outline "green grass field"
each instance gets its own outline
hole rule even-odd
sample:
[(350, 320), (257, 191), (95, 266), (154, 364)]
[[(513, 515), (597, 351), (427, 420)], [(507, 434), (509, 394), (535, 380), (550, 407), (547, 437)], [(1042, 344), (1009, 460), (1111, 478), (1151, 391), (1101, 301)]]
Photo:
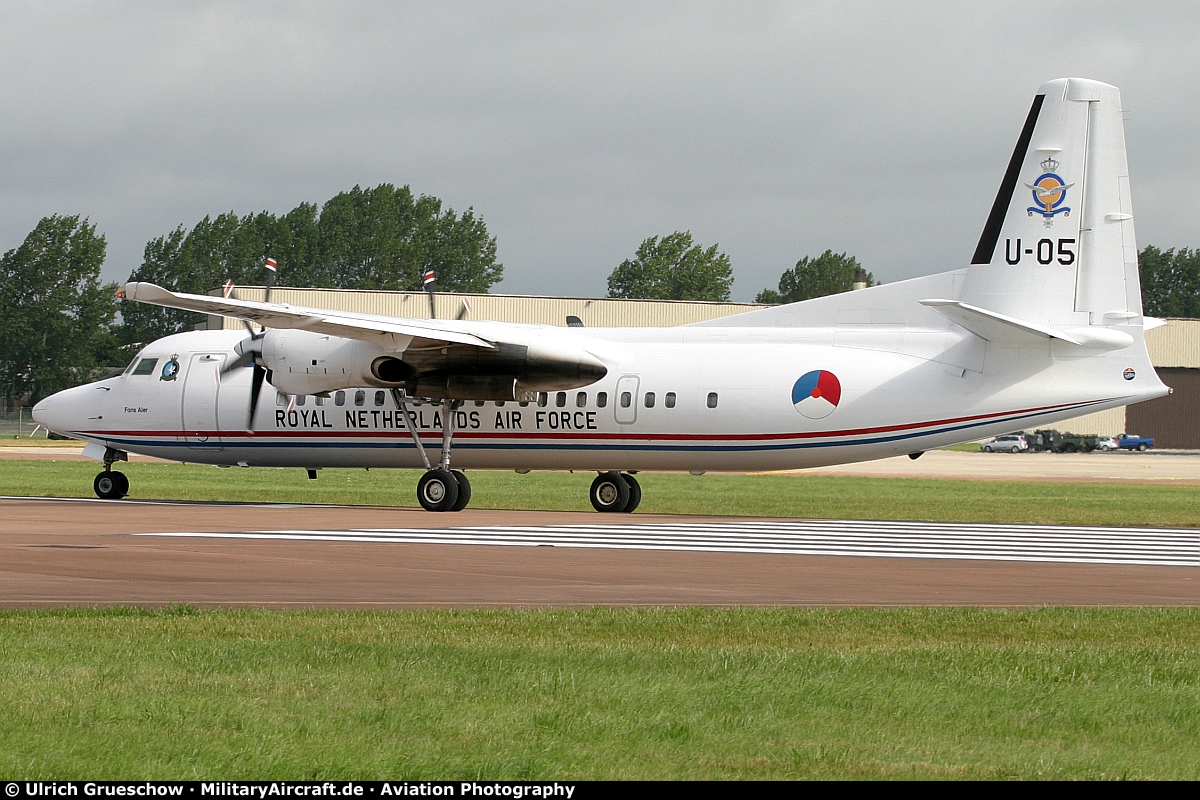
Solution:
[(327, 612), (199, 611), (183, 608), (156, 612), (124, 609), (0, 612), (0, 774), (6, 778), (359, 778), (448, 779), (1113, 778), (1200, 779), (1200, 611), (1146, 609), (1001, 611), (954, 609), (859, 611), (666, 609), (561, 611)]
[[(178, 608), (0, 612), (0, 778), (782, 779), (938, 778), (942, 779), (1200, 779), (1200, 609), (881, 610), (645, 609), (377, 612), (202, 611)], [(643, 474), (644, 512), (1200, 526), (1200, 489), (1176, 486), (871, 479), (799, 475)], [(194, 465), (122, 464), (140, 498), (414, 505), (415, 471), (326, 470), (312, 482), (299, 470), (224, 470)], [(476, 507), (585, 510), (589, 474), (472, 472)], [(87, 462), (0, 461), (6, 494), (89, 496), (96, 465)]]
[[(841, 477), (799, 474), (776, 475), (644, 473), (638, 476), (645, 494), (638, 512), (781, 517), (895, 519), (1101, 525), (1200, 527), (1200, 488), (1192, 486), (1104, 483), (1018, 482)], [(133, 463), (120, 465), (131, 481), (131, 498), (218, 501), (321, 503), (415, 507), (418, 470), (322, 470), (318, 479), (311, 482), (300, 469), (223, 469), (196, 465)], [(592, 473), (537, 472), (524, 475), (501, 471), (472, 471), (473, 508), (566, 510), (590, 511), (587, 492)], [(96, 463), (75, 461), (0, 461), (0, 484), (8, 495), (91, 497)]]

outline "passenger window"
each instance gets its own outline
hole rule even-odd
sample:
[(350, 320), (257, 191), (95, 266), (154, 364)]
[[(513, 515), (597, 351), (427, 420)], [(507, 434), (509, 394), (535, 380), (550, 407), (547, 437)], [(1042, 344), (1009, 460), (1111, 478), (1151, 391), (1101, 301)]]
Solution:
[(644, 399), (644, 403), (646, 408), (653, 408), (655, 404), (655, 393), (651, 392), (646, 392)]
[(707, 396), (707, 407), (711, 409), (717, 407), (718, 403), (718, 394), (715, 392), (710, 392)]
[(519, 401), (518, 405), (522, 408), (525, 408), (529, 406), (529, 402), (527, 401)]
[(375, 392), (374, 397), (374, 404), (376, 407), (380, 407), (384, 406), (385, 402), (385, 392), (381, 390)]
[(673, 392), (667, 392), (664, 399), (664, 404), (666, 408), (674, 408), (676, 404), (676, 394)]
[(277, 406), (284, 407), (288, 405), (288, 401), (287, 396), (280, 392), (277, 392)]
[(598, 392), (596, 398), (597, 408), (605, 408), (607, 404), (607, 392)]
[(296, 404), (298, 407), (306, 405), (307, 396), (305, 395), (296, 395)]
[(587, 392), (578, 392), (576, 398), (576, 405), (578, 408), (582, 408), (586, 407), (587, 403)]
[(318, 406), (324, 406), (325, 404), (326, 398), (319, 396), (315, 396), (315, 404)]
[(481, 400), (475, 400), (473, 404), (477, 407), (482, 407), (485, 405), (485, 401)]
[(566, 406), (566, 392), (557, 392), (555, 400), (555, 406), (561, 408)]
[(537, 407), (546, 407), (548, 403), (548, 393), (542, 392), (537, 393)]
[(334, 397), (335, 405), (340, 407), (345, 405), (346, 396), (345, 395), (345, 391), (337, 391)]
[(137, 376), (148, 375), (153, 373), (158, 362), (158, 358), (145, 358), (137, 365), (132, 374)]
[(623, 408), (629, 408), (632, 403), (632, 396), (630, 392), (622, 392), (619, 399), (620, 406)]
[(354, 398), (354, 406), (365, 406), (365, 390), (356, 390)]
[(496, 400), (495, 403), (496, 407), (504, 407), (506, 403), (506, 401), (502, 400)]

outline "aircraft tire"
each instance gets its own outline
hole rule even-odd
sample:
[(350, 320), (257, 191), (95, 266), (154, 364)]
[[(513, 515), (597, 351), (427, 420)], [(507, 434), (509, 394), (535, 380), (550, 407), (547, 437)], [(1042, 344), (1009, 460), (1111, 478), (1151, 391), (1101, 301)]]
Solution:
[(427, 511), (439, 512), (452, 510), (458, 498), (459, 490), (459, 485), (457, 480), (451, 472), (439, 469), (434, 469), (426, 472), (418, 482), (417, 492), (419, 504)]
[(618, 513), (624, 511), (630, 500), (630, 485), (620, 473), (611, 471), (599, 474), (592, 484), (589, 493), (590, 500), (595, 510), (602, 513)]
[(625, 480), (629, 488), (630, 492), (629, 500), (625, 507), (620, 510), (624, 513), (632, 513), (638, 506), (642, 498), (642, 491), (639, 483), (634, 476), (627, 473), (620, 473), (621, 477)]
[(127, 477), (123, 473), (116, 471), (105, 471), (98, 474), (94, 481), (93, 487), (97, 496), (102, 499), (120, 499), (126, 496), (129, 485)]
[(471, 486), (467, 477), (462, 471), (456, 470), (451, 470), (451, 473), (454, 477), (458, 486), (458, 493), (457, 498), (453, 505), (449, 510), (453, 512), (457, 512), (463, 510), (468, 504), (471, 498)]

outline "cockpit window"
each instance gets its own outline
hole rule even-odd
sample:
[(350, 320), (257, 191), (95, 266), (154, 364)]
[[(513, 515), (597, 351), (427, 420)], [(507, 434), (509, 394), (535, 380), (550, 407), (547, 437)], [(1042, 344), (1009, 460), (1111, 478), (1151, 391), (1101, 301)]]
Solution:
[(132, 374), (136, 376), (145, 375), (149, 375), (153, 373), (158, 362), (158, 358), (143, 358), (133, 371)]
[(127, 366), (121, 375), (127, 375), (131, 373), (135, 365), (138, 363), (139, 359), (135, 357)]

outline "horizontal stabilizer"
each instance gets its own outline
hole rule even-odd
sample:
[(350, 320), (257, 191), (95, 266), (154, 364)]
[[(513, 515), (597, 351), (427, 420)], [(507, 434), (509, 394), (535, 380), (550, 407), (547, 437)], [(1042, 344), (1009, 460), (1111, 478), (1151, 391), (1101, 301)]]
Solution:
[(1043, 344), (1051, 340), (1057, 340), (1083, 348), (1111, 351), (1126, 348), (1135, 342), (1129, 333), (1112, 327), (1098, 326), (1083, 326), (1058, 329), (1038, 325), (958, 301), (950, 300), (930, 299), (919, 302), (987, 341), (1005, 345), (1020, 345)]
[(955, 323), (990, 342), (1015, 345), (1043, 343), (1051, 339), (1057, 339), (1076, 345), (1083, 344), (1078, 339), (1058, 330), (1033, 324), (1002, 314), (973, 306), (960, 301), (940, 299), (929, 299), (918, 301), (923, 305), (930, 308)]

